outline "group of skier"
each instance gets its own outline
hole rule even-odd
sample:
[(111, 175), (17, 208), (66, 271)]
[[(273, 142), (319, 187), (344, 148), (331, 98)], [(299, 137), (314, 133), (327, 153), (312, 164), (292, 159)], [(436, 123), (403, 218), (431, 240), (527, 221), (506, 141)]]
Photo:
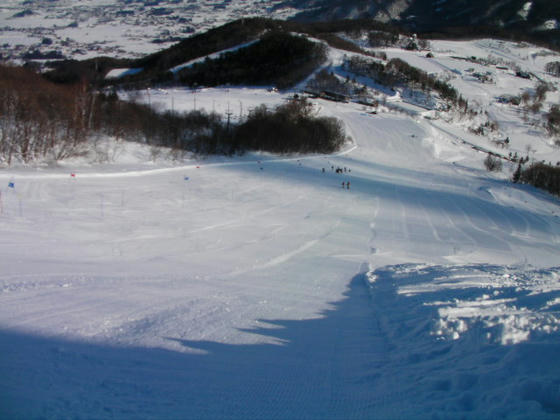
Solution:
[[(336, 167), (333, 165), (331, 165), (331, 171), (332, 171), (338, 174), (349, 173), (352, 171), (349, 168), (345, 167)], [(350, 189), (350, 182), (348, 181), (342, 181), (341, 185), (342, 185), (343, 190), (344, 188), (348, 190)], [(322, 172), (325, 173), (325, 168), (322, 168)]]

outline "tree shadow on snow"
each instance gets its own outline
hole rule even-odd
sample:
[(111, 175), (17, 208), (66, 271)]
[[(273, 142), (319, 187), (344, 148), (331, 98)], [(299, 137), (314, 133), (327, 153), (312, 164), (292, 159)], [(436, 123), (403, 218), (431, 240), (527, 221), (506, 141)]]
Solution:
[(208, 341), (192, 341), (174, 337), (166, 337), (184, 347), (185, 353), (153, 348), (115, 346), (6, 331), (0, 333), (0, 418), (184, 418), (277, 419), (426, 418), (451, 417), (484, 418), (534, 414), (552, 418), (560, 412), (560, 396), (557, 391), (560, 372), (557, 356), (560, 346), (556, 339), (503, 346), (484, 339), (481, 324), (474, 323), (458, 340), (440, 340), (431, 333), (436, 309), (424, 303), (441, 301), (454, 296), (473, 300), (487, 290), (464, 288), (451, 293), (434, 290), (417, 294), (399, 293), (399, 287), (456, 278), (463, 272), (499, 272), (503, 268), (486, 266), (458, 267), (404, 265), (381, 268), (372, 273), (377, 280), (368, 285), (364, 272), (353, 277), (342, 300), (335, 302), (317, 318), (302, 320), (261, 320), (260, 326), (247, 332), (273, 338), (278, 344), (235, 345)]
[(267, 418), (362, 418), (371, 412), (371, 396), (377, 385), (367, 374), (373, 359), (383, 356), (384, 349), (380, 348), (371, 329), (374, 324), (369, 305), (369, 295), (362, 273), (352, 280), (343, 299), (315, 319), (299, 320), (263, 320), (263, 327), (256, 328), (250, 333), (273, 337), (281, 344), (236, 345), (205, 341), (193, 341), (168, 337), (184, 346), (185, 353), (153, 348), (123, 347), (34, 335), (4, 330), (0, 334), (0, 418), (61, 418), (75, 417), (98, 418)]

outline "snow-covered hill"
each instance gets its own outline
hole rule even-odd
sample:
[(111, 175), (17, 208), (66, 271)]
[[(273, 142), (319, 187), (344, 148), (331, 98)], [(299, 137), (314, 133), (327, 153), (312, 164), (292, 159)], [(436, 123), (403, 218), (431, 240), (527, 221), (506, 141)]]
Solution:
[[(0, 417), (195, 418), (557, 418), (560, 408), (558, 349), (560, 345), (560, 208), (558, 199), (534, 188), (508, 182), (515, 165), (505, 162), (503, 172), (491, 174), (484, 169), (482, 149), (530, 153), (532, 159), (560, 160), (559, 150), (539, 127), (532, 127), (514, 105), (497, 103), (495, 95), (534, 89), (536, 81), (519, 78), (502, 69), (492, 69), (494, 84), (482, 83), (467, 69), (491, 66), (452, 57), (499, 55), (549, 82), (557, 83), (542, 71), (546, 61), (556, 59), (533, 47), (487, 41), (460, 43), (432, 42), (432, 60), (417, 52), (385, 51), (433, 72), (441, 73), (469, 99), (487, 110), (510, 140), (508, 150), (468, 131), (471, 121), (406, 102), (404, 92), (376, 91), (372, 84), (370, 94), (386, 100), (373, 115), (365, 105), (313, 99), (316, 113), (341, 118), (352, 141), (338, 154), (329, 156), (279, 156), (255, 154), (229, 158), (188, 156), (177, 162), (165, 158), (165, 150), (109, 141), (97, 144), (98, 154), (108, 161), (99, 165), (80, 158), (50, 167), (1, 169), (0, 175)], [(195, 107), (239, 117), (262, 102), (273, 107), (293, 94), (245, 87), (205, 89), (154, 89), (133, 95), (161, 109), (187, 110)], [(330, 69), (342, 77), (344, 52), (331, 50)], [(557, 101), (557, 92), (548, 92), (544, 107)]]

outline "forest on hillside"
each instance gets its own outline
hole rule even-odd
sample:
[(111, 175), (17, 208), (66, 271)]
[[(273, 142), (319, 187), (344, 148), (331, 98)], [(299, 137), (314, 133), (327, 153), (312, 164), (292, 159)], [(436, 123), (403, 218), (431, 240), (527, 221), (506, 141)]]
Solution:
[[(76, 83), (85, 78), (90, 83), (98, 87), (105, 86), (117, 86), (125, 88), (144, 88), (157, 84), (174, 82), (169, 70), (186, 62), (246, 43), (259, 40), (265, 33), (304, 34), (323, 41), (333, 47), (354, 52), (366, 53), (354, 43), (347, 41), (341, 34), (351, 38), (357, 34), (368, 33), (370, 47), (389, 46), (403, 47), (402, 42), (406, 42), (406, 48), (421, 48), (426, 39), (468, 39), (489, 37), (493, 38), (520, 41), (530, 41), (542, 46), (558, 49), (558, 45), (551, 44), (549, 38), (542, 37), (540, 33), (528, 33), (524, 31), (507, 31), (502, 28), (482, 26), (456, 27), (440, 27), (437, 32), (414, 32), (418, 37), (412, 41), (414, 33), (404, 27), (375, 21), (371, 19), (352, 19), (318, 22), (284, 21), (256, 17), (240, 19), (202, 33), (192, 35), (163, 50), (138, 59), (120, 59), (105, 57), (100, 57), (84, 60), (57, 60), (46, 63), (50, 70), (46, 72), (46, 77), (58, 83)], [(108, 80), (104, 77), (111, 69), (124, 67), (142, 69), (136, 74), (118, 79)], [(225, 83), (233, 83), (237, 76), (236, 72), (228, 72), (232, 79)], [(212, 64), (229, 67), (229, 64), (222, 62)], [(223, 70), (221, 80), (228, 74)], [(232, 61), (231, 66), (238, 66), (236, 62)], [(190, 74), (187, 79), (194, 77)]]
[(55, 161), (85, 153), (93, 140), (107, 135), (118, 140), (134, 141), (153, 146), (167, 147), (176, 152), (187, 151), (203, 154), (225, 154), (242, 153), (249, 150), (258, 150), (281, 153), (309, 153), (314, 152), (329, 153), (338, 149), (345, 142), (345, 134), (340, 123), (336, 119), (316, 117), (304, 99), (295, 99), (275, 109), (259, 108), (240, 123), (234, 125), (220, 115), (199, 110), (188, 112), (158, 112), (147, 105), (120, 100), (116, 93), (102, 93), (96, 91), (84, 81), (74, 84), (54, 84), (31, 70), (12, 66), (0, 66), (0, 164), (9, 166), (16, 162)]
[(257, 42), (249, 46), (230, 52), (225, 53), (214, 59), (209, 58), (180, 70), (177, 75), (177, 79), (181, 84), (189, 86), (216, 86), (225, 84), (242, 85), (273, 85), (281, 89), (293, 86), (304, 79), (326, 60), (326, 47), (322, 44), (313, 42), (302, 36), (296, 36), (280, 32), (270, 32), (265, 35)]

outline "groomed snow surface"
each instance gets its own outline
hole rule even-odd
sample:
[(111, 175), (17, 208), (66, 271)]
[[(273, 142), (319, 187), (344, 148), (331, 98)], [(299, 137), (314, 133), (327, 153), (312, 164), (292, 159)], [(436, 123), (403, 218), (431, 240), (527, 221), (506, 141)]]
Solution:
[[(303, 419), (400, 418), (515, 418), (552, 419), (560, 416), (560, 225), (558, 200), (532, 188), (507, 182), (514, 168), (506, 165), (502, 174), (490, 175), (483, 168), (484, 155), (457, 141), (463, 130), (392, 112), (369, 114), (360, 106), (317, 100), (317, 112), (342, 119), (352, 140), (339, 154), (330, 156), (274, 156), (263, 154), (171, 162), (138, 145), (108, 143), (106, 151), (115, 163), (90, 165), (81, 159), (42, 169), (14, 168), (0, 171), (0, 418), (299, 418)], [(209, 89), (196, 92), (152, 91), (145, 100), (177, 109), (198, 107), (241, 115), (257, 103), (278, 104), (286, 98), (281, 93), (247, 89)]]

